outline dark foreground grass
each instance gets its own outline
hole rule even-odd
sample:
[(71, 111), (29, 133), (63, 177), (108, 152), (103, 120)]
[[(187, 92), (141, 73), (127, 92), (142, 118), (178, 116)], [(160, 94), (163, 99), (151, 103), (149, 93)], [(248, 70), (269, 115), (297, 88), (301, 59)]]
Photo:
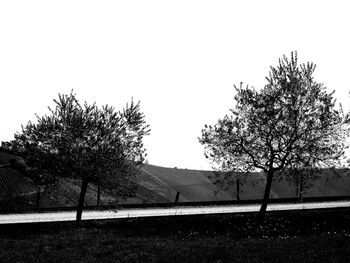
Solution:
[(0, 244), (0, 262), (176, 262), (350, 262), (350, 209), (339, 209), (304, 212), (269, 213), (263, 222), (257, 223), (255, 214), (233, 215), (221, 215), (161, 218), (96, 222), (89, 222), (77, 229), (73, 223), (22, 225), (1, 227)]

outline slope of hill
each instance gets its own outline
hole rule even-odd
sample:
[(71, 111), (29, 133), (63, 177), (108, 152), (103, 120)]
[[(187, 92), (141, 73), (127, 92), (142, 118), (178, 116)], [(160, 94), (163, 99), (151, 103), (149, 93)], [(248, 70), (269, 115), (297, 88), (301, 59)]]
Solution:
[[(145, 164), (139, 177), (137, 183), (162, 196), (171, 201), (175, 200), (176, 192), (180, 192), (180, 197), (179, 202), (194, 201), (208, 201), (231, 200), (237, 198), (237, 186), (235, 181), (230, 184), (215, 184), (215, 177), (221, 174), (213, 171), (190, 170), (186, 169), (168, 168)], [(350, 196), (350, 179), (349, 172), (344, 172), (334, 175), (330, 173), (315, 180), (312, 186), (307, 189), (303, 189), (303, 196), (307, 197), (342, 196)], [(265, 177), (263, 173), (252, 173), (244, 180), (240, 180), (239, 191), (240, 200), (258, 199), (262, 199), (265, 187)], [(299, 193), (299, 186), (283, 178), (273, 182), (271, 191), (270, 198), (283, 198), (298, 197)]]
[[(125, 199), (118, 199), (106, 193), (102, 189), (100, 205), (113, 204), (171, 203), (175, 201), (178, 192), (179, 196), (178, 202), (220, 201), (237, 200), (237, 189), (236, 180), (231, 184), (221, 185), (215, 184), (215, 177), (221, 174), (213, 171), (207, 171), (169, 168), (145, 164), (136, 180), (138, 186), (135, 196)], [(42, 203), (42, 207), (55, 206), (76, 206), (80, 191), (80, 184), (79, 180), (67, 179), (60, 179), (57, 185), (46, 188)], [(350, 177), (343, 173), (343, 176), (333, 176), (323, 177), (316, 180), (312, 187), (303, 191), (303, 197), (310, 197), (345, 196), (350, 196)], [(263, 195), (265, 186), (265, 176), (261, 173), (253, 173), (244, 180), (240, 180), (239, 193), (240, 200), (244, 200), (261, 199)], [(271, 199), (299, 197), (299, 188), (294, 184), (285, 180), (273, 181), (270, 197)], [(85, 205), (91, 206), (97, 204), (97, 188), (94, 184), (90, 184), (88, 188), (85, 200)]]
[[(114, 204), (171, 203), (175, 202), (177, 194), (179, 195), (178, 202), (222, 201), (237, 200), (237, 181), (233, 180), (231, 184), (215, 184), (216, 176), (222, 176), (222, 174), (212, 171), (207, 171), (183, 169), (169, 168), (145, 164), (136, 180), (137, 188), (135, 196), (125, 199), (116, 198), (101, 189), (100, 204), (103, 205)], [(80, 181), (75, 179), (68, 179), (60, 178), (56, 184), (44, 187), (43, 191), (40, 195), (40, 207), (75, 207), (78, 201), (80, 192)], [(317, 179), (311, 187), (303, 190), (303, 197), (350, 196), (350, 176), (343, 172), (340, 176), (328, 176)], [(244, 200), (261, 199), (263, 195), (265, 186), (265, 176), (261, 173), (253, 173), (244, 180), (240, 179), (239, 188), (239, 196), (240, 200)], [(299, 196), (299, 186), (287, 181), (284, 179), (273, 182), (270, 197), (271, 199), (295, 197)], [(85, 199), (85, 205), (89, 206), (93, 206), (97, 204), (97, 186), (93, 184), (89, 184)], [(34, 208), (38, 203), (36, 195), (31, 195), (29, 202)]]
[(161, 167), (152, 165), (144, 165), (141, 175), (138, 178), (137, 183), (164, 197), (170, 201), (174, 201), (178, 191), (180, 194), (179, 202), (194, 201), (214, 201), (232, 199), (230, 195), (222, 191), (214, 185), (202, 171)]

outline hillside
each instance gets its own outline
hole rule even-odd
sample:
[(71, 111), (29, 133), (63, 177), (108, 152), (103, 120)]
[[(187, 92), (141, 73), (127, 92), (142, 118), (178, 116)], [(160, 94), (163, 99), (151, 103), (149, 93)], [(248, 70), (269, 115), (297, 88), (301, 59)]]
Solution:
[[(171, 201), (175, 200), (176, 192), (180, 193), (180, 202), (193, 201), (208, 201), (231, 200), (237, 198), (237, 188), (236, 181), (226, 185), (215, 184), (215, 180), (216, 176), (222, 176), (222, 174), (212, 171), (191, 170), (187, 169), (168, 168), (145, 164), (142, 170), (142, 174), (138, 178), (138, 184), (141, 185)], [(350, 177), (348, 172), (336, 173), (327, 172), (326, 174), (315, 180), (313, 185), (308, 189), (304, 189), (303, 194), (304, 197), (341, 196), (346, 196), (350, 195)], [(265, 186), (265, 177), (263, 173), (252, 173), (244, 180), (240, 179), (239, 193), (240, 199), (245, 200), (262, 198)], [(299, 187), (283, 178), (282, 180), (274, 181), (271, 188), (270, 198), (281, 198), (298, 197), (299, 191)]]
[[(221, 201), (238, 200), (236, 179), (229, 184), (215, 184), (216, 176), (222, 176), (222, 174), (212, 171), (193, 170), (161, 167), (153, 165), (145, 164), (136, 180), (137, 188), (135, 196), (124, 199), (116, 198), (101, 189), (100, 205), (117, 204), (169, 203), (174, 203), (178, 193), (179, 195), (178, 202)], [(75, 207), (79, 198), (80, 188), (80, 181), (76, 179), (59, 178), (57, 183), (49, 186), (43, 187), (40, 195), (39, 206), (43, 208), (54, 207)], [(350, 177), (345, 173), (335, 175), (330, 174), (317, 179), (309, 189), (304, 189), (303, 196), (304, 197), (350, 196)], [(265, 185), (265, 176), (261, 173), (252, 173), (244, 181), (241, 177), (239, 185), (239, 196), (240, 200), (262, 199)], [(270, 197), (271, 199), (278, 198), (294, 198), (299, 196), (299, 187), (292, 183), (283, 179), (278, 181), (273, 181)], [(93, 184), (89, 184), (85, 200), (85, 205), (89, 206), (93, 206), (97, 204), (97, 186)], [(25, 198), (27, 199), (26, 203), (33, 207), (37, 207), (37, 195), (31, 195)]]

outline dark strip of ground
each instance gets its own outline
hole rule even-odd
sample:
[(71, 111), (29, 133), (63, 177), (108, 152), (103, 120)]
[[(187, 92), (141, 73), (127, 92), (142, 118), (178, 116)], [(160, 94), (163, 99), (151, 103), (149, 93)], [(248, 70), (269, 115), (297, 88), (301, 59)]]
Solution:
[(65, 223), (5, 226), (0, 228), (0, 262), (155, 262), (308, 262), (350, 262), (350, 208), (312, 211), (275, 212), (268, 213), (264, 221), (257, 222), (255, 213), (248, 214), (226, 215), (183, 216), (95, 222), (85, 222), (80, 228), (76, 228), (74, 223)]

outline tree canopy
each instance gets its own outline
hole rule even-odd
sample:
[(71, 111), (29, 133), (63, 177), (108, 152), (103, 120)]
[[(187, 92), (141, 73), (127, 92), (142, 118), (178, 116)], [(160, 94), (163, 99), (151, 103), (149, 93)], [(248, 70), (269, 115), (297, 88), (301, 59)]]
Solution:
[(336, 166), (346, 147), (345, 140), (348, 135), (348, 131), (344, 125), (344, 116), (340, 107), (336, 107), (336, 102), (333, 96), (334, 92), (328, 93), (324, 85), (315, 81), (313, 75), (316, 66), (312, 63), (298, 65), (297, 54), (292, 52), (290, 60), (284, 55), (277, 67), (272, 67), (266, 84), (261, 90), (257, 90), (252, 87), (243, 85), (235, 86), (236, 94), (234, 98), (235, 102), (235, 107), (230, 114), (219, 120), (214, 126), (206, 125), (199, 140), (205, 149), (205, 156), (211, 160), (219, 169), (226, 171), (236, 171), (243, 172), (260, 170), (266, 173), (267, 179), (261, 214), (265, 213), (273, 177), (281, 174), (288, 169), (317, 168)]
[(142, 141), (144, 136), (148, 135), (150, 130), (145, 121), (144, 115), (140, 110), (140, 104), (132, 101), (121, 111), (116, 111), (113, 107), (106, 105), (99, 108), (95, 103), (90, 105), (86, 101), (82, 106), (72, 91), (69, 95), (59, 94), (58, 99), (54, 100), (55, 108), (49, 108), (50, 114), (41, 117), (37, 116), (37, 123), (29, 122), (26, 126), (22, 126), (22, 131), (16, 134), (13, 141), (5, 145), (24, 157), (28, 165), (38, 173), (66, 177), (74, 177), (82, 179), (82, 185), (77, 216), (77, 220), (80, 221), (86, 190), (88, 183), (93, 182), (103, 185), (120, 196), (129, 195), (132, 191), (132, 180), (144, 160), (146, 153)]

